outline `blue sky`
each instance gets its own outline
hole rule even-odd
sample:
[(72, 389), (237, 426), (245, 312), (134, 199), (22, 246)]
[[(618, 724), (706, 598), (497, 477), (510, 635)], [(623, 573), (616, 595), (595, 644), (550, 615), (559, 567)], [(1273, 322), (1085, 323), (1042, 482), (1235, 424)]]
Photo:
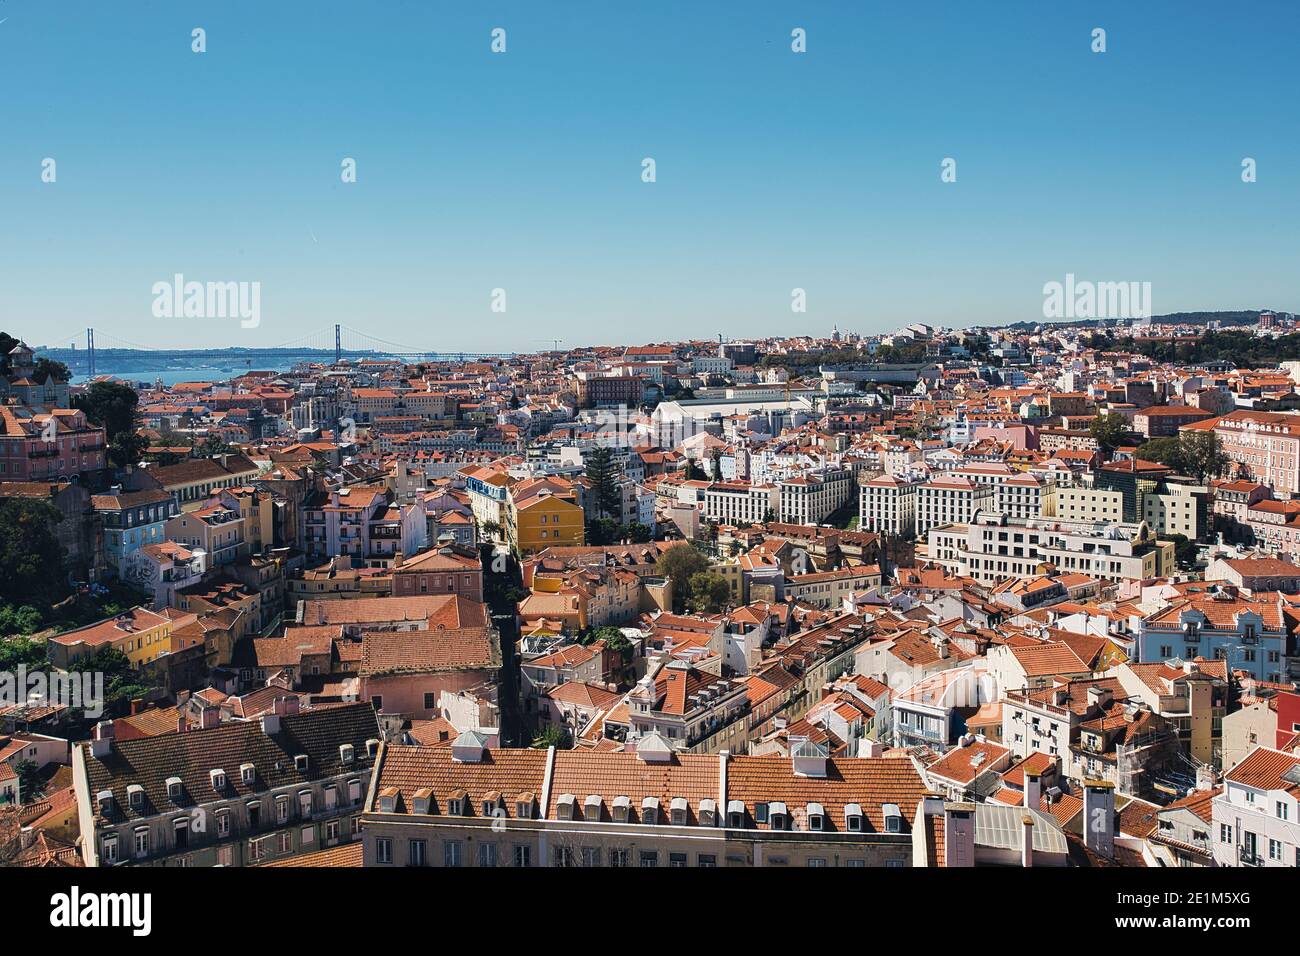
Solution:
[[(1064, 278), (1151, 281), (1154, 310), (1300, 308), (1300, 132), (1295, 38), (1300, 5), (1292, 2), (801, 2), (245, 2), (0, 2), (0, 327), (40, 344), (94, 325), (101, 337), (151, 345), (281, 345), (339, 321), (406, 345), (453, 350), (530, 350), (557, 336), (570, 345), (689, 337), (883, 331), (911, 321), (982, 325), (1042, 317), (1043, 283)], [(180, 272), (189, 280), (261, 282), (261, 326), (243, 330), (236, 319), (155, 319), (151, 286)], [(1258, 182), (1241, 183), (1242, 157), (1257, 159)], [(343, 157), (357, 160), (358, 183), (339, 181)], [(808, 53), (790, 52), (792, 28), (806, 29)], [(492, 28), (507, 30), (507, 53), (489, 51)], [(207, 53), (190, 52), (193, 27), (207, 29)], [(1090, 52), (1092, 28), (1106, 28), (1107, 53)], [(957, 160), (957, 182), (939, 181), (944, 157)], [(642, 158), (656, 159), (657, 183), (641, 182)], [(807, 313), (790, 312), (794, 287), (806, 289)], [(506, 289), (507, 312), (490, 311), (492, 289)], [(41, 183), (43, 158), (56, 159), (57, 182)]]

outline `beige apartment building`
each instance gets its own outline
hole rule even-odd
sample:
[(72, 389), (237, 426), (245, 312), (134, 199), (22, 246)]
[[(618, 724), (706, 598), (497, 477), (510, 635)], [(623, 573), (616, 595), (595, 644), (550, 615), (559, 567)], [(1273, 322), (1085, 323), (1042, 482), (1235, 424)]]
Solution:
[(1009, 577), (1026, 577), (1041, 573), (1045, 564), (1059, 571), (1084, 574), (1102, 580), (1141, 580), (1168, 575), (1174, 570), (1174, 543), (1160, 540), (1146, 523), (1098, 523), (1057, 518), (1016, 519), (992, 512), (981, 512), (969, 523), (931, 528), (927, 539), (928, 555), (953, 573), (972, 577), (982, 584), (992, 585)]
[(363, 820), (364, 865), (372, 867), (421, 866), (478, 867), (589, 866), (686, 867), (755, 866), (887, 866), (936, 865), (937, 839), (947, 827), (972, 823), (963, 806), (947, 807), (930, 792), (910, 757), (835, 759), (805, 738), (791, 738), (792, 756), (695, 755), (676, 752), (657, 734), (640, 738), (634, 751), (491, 749), (485, 734), (465, 733), (448, 748), (383, 745)]

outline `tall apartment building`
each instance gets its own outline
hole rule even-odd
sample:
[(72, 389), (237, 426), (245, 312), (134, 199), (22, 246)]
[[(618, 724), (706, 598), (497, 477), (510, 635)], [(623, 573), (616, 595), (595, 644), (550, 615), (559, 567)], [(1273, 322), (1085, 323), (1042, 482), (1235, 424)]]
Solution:
[(966, 475), (946, 472), (917, 487), (916, 508), (916, 535), (923, 536), (932, 528), (947, 525), (968, 523), (977, 511), (994, 509), (997, 489), (991, 484), (977, 481)]
[(713, 482), (705, 491), (704, 502), (704, 516), (710, 520), (726, 524), (737, 524), (743, 522), (754, 524), (763, 523), (769, 512), (776, 513), (780, 505), (780, 491), (775, 485), (754, 485), (743, 482), (721, 482)]
[(817, 524), (850, 500), (853, 487), (852, 471), (845, 468), (827, 468), (820, 471), (780, 481), (778, 486), (780, 495), (779, 515), (780, 521), (797, 524)]
[(914, 477), (882, 475), (865, 483), (860, 487), (859, 502), (859, 529), (865, 531), (905, 536), (914, 534), (916, 524), (917, 492), (922, 480)]
[(1278, 413), (1238, 410), (1225, 416), (1184, 426), (1180, 431), (1196, 431), (1211, 430), (1221, 438), (1223, 452), (1237, 465), (1241, 476), (1271, 486), (1277, 493), (1285, 495), (1300, 493), (1300, 414)]

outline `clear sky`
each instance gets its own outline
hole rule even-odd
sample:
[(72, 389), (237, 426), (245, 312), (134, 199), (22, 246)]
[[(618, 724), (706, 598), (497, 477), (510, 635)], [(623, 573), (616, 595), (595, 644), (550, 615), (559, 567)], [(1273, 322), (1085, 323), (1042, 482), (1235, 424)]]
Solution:
[[(1040, 319), (1048, 280), (1151, 281), (1154, 311), (1300, 307), (1300, 86), (1295, 48), (1300, 2), (1097, 1), (721, 2), (439, 2), (435, 0), (139, 2), (0, 0), (0, 327), (35, 344), (62, 343), (90, 324), (102, 337), (156, 346), (278, 346), (340, 321), (404, 345), (452, 350), (534, 350), (556, 336), (570, 345), (714, 336), (883, 331), (914, 321), (958, 325)], [(244, 330), (236, 319), (155, 319), (151, 286), (178, 273), (190, 280), (260, 282), (261, 325)], [(1242, 158), (1257, 160), (1258, 182), (1241, 182)], [(491, 53), (491, 29), (506, 29), (506, 54)], [(357, 160), (357, 183), (340, 182), (343, 158)], [(192, 28), (207, 30), (207, 53), (191, 52)], [(791, 289), (806, 289), (807, 312), (791, 313)], [(807, 53), (791, 52), (793, 28), (807, 30)], [(941, 183), (940, 163), (956, 159), (957, 182)], [(1106, 29), (1106, 53), (1091, 52), (1093, 27)], [(655, 159), (657, 182), (642, 183), (642, 158)], [(506, 313), (490, 311), (494, 288), (506, 290)], [(44, 158), (56, 160), (56, 182), (41, 182)]]

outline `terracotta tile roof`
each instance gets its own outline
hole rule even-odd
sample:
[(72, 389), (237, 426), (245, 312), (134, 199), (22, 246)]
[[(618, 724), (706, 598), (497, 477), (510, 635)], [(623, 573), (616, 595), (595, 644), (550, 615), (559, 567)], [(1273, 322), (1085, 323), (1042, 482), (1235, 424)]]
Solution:
[(363, 843), (359, 840), (311, 852), (275, 860), (261, 865), (268, 867), (361, 867), (363, 863)]
[(341, 600), (332, 599), (304, 601), (303, 623), (311, 625), (334, 624), (375, 624), (399, 621), (427, 621), (430, 627), (441, 625), (448, 627), (488, 626), (486, 606), (458, 594), (412, 597), (382, 597)]
[(1300, 785), (1283, 779), (1283, 774), (1300, 764), (1300, 757), (1261, 746), (1255, 750), (1244, 760), (1225, 775), (1226, 780), (1263, 790), (1282, 790), (1294, 796), (1300, 797)]
[(484, 750), (481, 762), (455, 762), (451, 747), (406, 746), (387, 744), (384, 748), (381, 770), (371, 795), (372, 809), (379, 808), (375, 795), (391, 787), (396, 791), (396, 813), (414, 813), (414, 798), (419, 791), (427, 791), (431, 814), (448, 815), (452, 795), (462, 793), (468, 798), (466, 810), (475, 815), (481, 814), (484, 797), (493, 794), (499, 795), (501, 811), (509, 818), (518, 818), (516, 803), (522, 795), (535, 802), (542, 795), (548, 751), (528, 749)]
[(359, 674), (368, 678), (403, 673), (428, 673), (452, 670), (499, 668), (501, 662), (499, 648), (494, 632), (489, 628), (472, 627), (468, 628), (407, 631), (369, 631), (362, 634), (362, 654)]

